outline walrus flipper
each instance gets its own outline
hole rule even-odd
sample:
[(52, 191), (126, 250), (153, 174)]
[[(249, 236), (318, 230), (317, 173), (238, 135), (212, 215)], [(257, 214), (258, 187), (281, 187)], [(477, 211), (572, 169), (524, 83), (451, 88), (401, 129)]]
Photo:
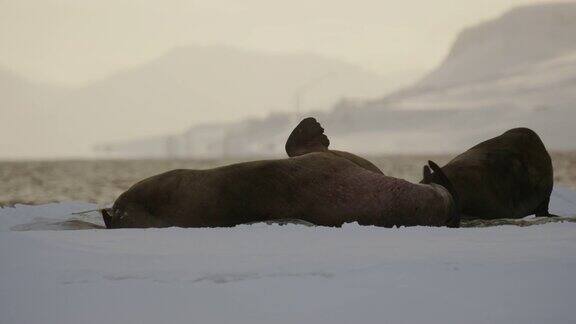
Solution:
[(545, 199), (535, 211), (534, 213), (536, 217), (560, 217), (557, 215), (549, 213), (549, 207), (550, 197), (549, 197)]
[(317, 122), (315, 118), (309, 117), (302, 120), (291, 133), (286, 143), (285, 148), (289, 157), (297, 156), (313, 152), (320, 152), (328, 150), (330, 142), (326, 135), (324, 134), (324, 130), (321, 125)]
[(109, 208), (108, 208), (99, 209), (106, 227), (108, 229), (112, 228), (112, 222), (111, 209)]
[[(429, 160), (428, 162), (430, 169), (427, 168), (424, 169), (425, 177), (428, 172), (428, 177), (436, 180), (431, 182), (433, 182), (443, 186), (449, 191), (456, 203), (458, 200), (458, 196), (456, 191), (452, 183), (444, 173), (440, 167), (434, 162)], [(431, 169), (433, 173), (430, 172)]]
[(435, 183), (444, 187), (451, 195), (454, 202), (454, 206), (451, 217), (449, 219), (446, 224), (446, 226), (451, 227), (459, 227), (461, 216), (459, 210), (459, 197), (452, 183), (445, 174), (439, 166), (434, 162), (429, 160), (428, 163), (429, 167), (425, 166), (423, 171), (424, 175), (424, 181), (428, 180), (428, 183)]
[(420, 182), (424, 184), (429, 184), (433, 182), (432, 175), (432, 173), (429, 166), (428, 165), (424, 165), (423, 170), (423, 180)]

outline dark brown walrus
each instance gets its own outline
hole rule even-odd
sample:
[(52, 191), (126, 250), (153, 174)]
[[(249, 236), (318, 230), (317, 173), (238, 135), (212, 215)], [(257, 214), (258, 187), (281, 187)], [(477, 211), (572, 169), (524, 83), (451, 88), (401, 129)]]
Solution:
[(299, 219), (316, 225), (340, 226), (344, 223), (356, 221), (360, 224), (390, 227), (403, 225), (458, 226), (459, 220), (449, 183), (442, 181), (442, 174), (437, 175), (439, 185), (416, 184), (383, 175), (369, 162), (352, 154), (328, 150), (328, 142), (320, 125), (313, 119), (306, 119), (295, 129), (287, 144), (288, 151), (293, 157), (287, 159), (269, 160), (241, 163), (205, 170), (176, 170), (157, 175), (137, 183), (121, 195), (115, 202), (111, 210), (102, 210), (106, 228), (141, 227), (223, 227), (254, 222), (289, 219)]
[[(535, 132), (527, 128), (514, 128), (501, 135), (483, 142), (462, 153), (441, 168), (445, 175), (453, 185), (459, 197), (459, 210), (463, 218), (493, 219), (498, 218), (520, 218), (534, 214), (538, 216), (554, 216), (549, 213), (548, 207), (553, 186), (553, 171), (551, 159), (542, 141)], [(421, 183), (431, 183), (436, 182), (436, 175), (430, 173), (428, 168), (424, 166), (424, 179)]]

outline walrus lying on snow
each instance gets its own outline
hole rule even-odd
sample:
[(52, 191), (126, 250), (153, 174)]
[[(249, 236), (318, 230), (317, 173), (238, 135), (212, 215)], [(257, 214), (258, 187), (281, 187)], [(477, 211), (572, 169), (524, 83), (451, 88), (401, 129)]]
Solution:
[(360, 224), (390, 227), (403, 225), (458, 226), (459, 220), (450, 185), (439, 169), (434, 169), (437, 180), (435, 184), (416, 184), (383, 175), (378, 169), (369, 162), (350, 153), (328, 150), (329, 142), (320, 125), (313, 119), (304, 119), (292, 133), (285, 147), (291, 158), (240, 163), (207, 170), (173, 170), (138, 182), (118, 198), (111, 209), (101, 211), (107, 228), (140, 227), (222, 227), (254, 222), (288, 219), (300, 219), (317, 225), (340, 226), (344, 223), (356, 221)]
[[(555, 216), (548, 213), (548, 207), (553, 186), (553, 170), (550, 156), (538, 135), (533, 131), (527, 128), (514, 128), (501, 135), (483, 142), (462, 153), (441, 168), (445, 175), (453, 185), (459, 197), (460, 211), (463, 218), (480, 218), (484, 219), (507, 218), (519, 218), (534, 214), (538, 216)], [(421, 183), (431, 183), (436, 182), (437, 175), (431, 174), (428, 168), (424, 166), (424, 179)]]

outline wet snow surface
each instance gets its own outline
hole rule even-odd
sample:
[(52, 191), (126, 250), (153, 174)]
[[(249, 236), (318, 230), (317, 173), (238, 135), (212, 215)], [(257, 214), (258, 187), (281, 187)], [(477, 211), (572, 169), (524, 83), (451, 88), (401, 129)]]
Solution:
[[(86, 228), (102, 223), (96, 214), (74, 215), (69, 213), (95, 208), (94, 204), (76, 203), (61, 203), (0, 209), (0, 323), (363, 323), (574, 323), (576, 301), (576, 222), (553, 223), (526, 227), (506, 226), (455, 229), (422, 227), (387, 229), (349, 224), (339, 229), (293, 225), (280, 226), (259, 224), (220, 229), (161, 229), (81, 230), (63, 231), (57, 229)], [(576, 192), (560, 188), (554, 192), (551, 211), (566, 216), (576, 215)]]

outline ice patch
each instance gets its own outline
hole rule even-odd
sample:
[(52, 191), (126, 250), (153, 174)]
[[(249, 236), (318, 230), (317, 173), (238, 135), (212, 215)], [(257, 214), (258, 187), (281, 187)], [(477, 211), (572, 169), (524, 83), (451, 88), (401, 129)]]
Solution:
[(51, 230), (74, 229), (81, 229), (90, 226), (103, 226), (103, 220), (98, 212), (92, 212), (75, 215), (76, 213), (99, 208), (96, 204), (80, 202), (64, 202), (60, 203), (52, 203), (40, 205), (27, 205), (17, 204), (12, 207), (0, 207), (0, 231), (19, 230)]

